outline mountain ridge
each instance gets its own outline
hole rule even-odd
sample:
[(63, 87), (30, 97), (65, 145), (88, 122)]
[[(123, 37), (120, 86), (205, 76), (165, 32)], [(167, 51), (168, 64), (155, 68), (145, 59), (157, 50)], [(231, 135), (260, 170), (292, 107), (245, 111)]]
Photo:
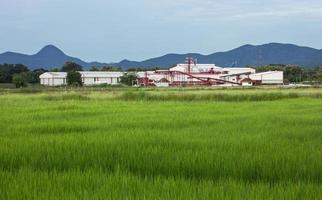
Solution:
[(62, 50), (53, 45), (47, 45), (41, 49), (35, 54), (30, 55), (12, 52), (7, 52), (0, 54), (0, 64), (6, 63), (11, 64), (23, 64), (33, 69), (42, 67), (47, 69), (55, 67), (60, 67), (67, 61), (75, 62), (81, 65), (86, 69), (90, 68), (92, 66), (102, 67), (108, 65), (127, 69), (133, 67), (140, 67), (144, 68), (151, 67), (156, 67), (167, 68), (175, 64), (183, 62), (186, 57), (192, 57), (198, 60), (199, 63), (213, 63), (220, 66), (227, 67), (234, 67), (255, 66), (271, 64), (293, 64), (310, 67), (322, 66), (322, 50), (304, 46), (300, 46), (292, 44), (274, 43), (267, 43), (269, 44), (256, 45), (246, 44), (234, 49), (227, 51), (223, 51), (205, 55), (197, 53), (191, 53), (181, 54), (171, 53), (141, 61), (133, 61), (125, 59), (117, 63), (86, 62), (78, 58), (66, 55)]
[(12, 64), (23, 64), (27, 66), (32, 69), (39, 68), (43, 68), (48, 69), (56, 67), (62, 67), (65, 62), (69, 61), (74, 62), (79, 64), (85, 68), (88, 68), (94, 65), (99, 67), (107, 65), (106, 63), (94, 62), (86, 62), (78, 58), (66, 55), (63, 51), (55, 46), (50, 44), (51, 45), (47, 45), (42, 48), (36, 53), (31, 55), (13, 52), (8, 51), (2, 54), (0, 54), (0, 64), (5, 64), (3, 63)]
[(322, 66), (322, 50), (303, 46), (298, 46), (293, 44), (271, 43), (268, 44), (256, 45), (247, 44), (231, 50), (218, 52), (206, 55), (196, 53), (178, 54), (173, 53), (164, 55), (163, 56), (149, 59), (140, 62), (134, 61), (127, 61), (116, 64), (116, 66), (129, 67), (135, 66), (138, 67), (152, 66), (157, 67), (168, 67), (174, 64), (183, 62), (186, 57), (193, 57), (197, 59), (199, 63), (213, 63), (220, 66), (231, 67), (239, 66), (242, 67), (250, 65), (255, 66), (271, 64), (294, 64), (309, 67)]

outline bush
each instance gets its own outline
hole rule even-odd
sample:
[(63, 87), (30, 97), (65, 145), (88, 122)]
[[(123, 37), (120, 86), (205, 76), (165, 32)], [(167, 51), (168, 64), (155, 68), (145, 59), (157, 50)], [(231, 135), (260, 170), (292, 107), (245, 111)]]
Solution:
[(81, 75), (79, 72), (75, 71), (71, 71), (67, 73), (67, 84), (70, 86), (81, 86), (83, 85)]
[(124, 75), (120, 78), (122, 79), (119, 81), (123, 84), (130, 86), (132, 86), (135, 81), (137, 80), (137, 76), (135, 74), (129, 73)]
[(16, 87), (17, 88), (26, 87), (27, 85), (27, 81), (26, 74), (22, 73), (18, 74), (14, 74), (12, 79), (12, 83), (14, 83)]

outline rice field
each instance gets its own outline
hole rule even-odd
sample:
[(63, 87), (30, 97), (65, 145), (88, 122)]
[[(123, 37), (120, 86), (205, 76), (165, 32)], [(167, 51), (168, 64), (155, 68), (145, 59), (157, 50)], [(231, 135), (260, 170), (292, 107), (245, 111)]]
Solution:
[(1, 91), (0, 99), (0, 199), (184, 199), (322, 199), (322, 89), (293, 89), (205, 90), (188, 89), (178, 90), (136, 90), (67, 91), (61, 90), (48, 92)]

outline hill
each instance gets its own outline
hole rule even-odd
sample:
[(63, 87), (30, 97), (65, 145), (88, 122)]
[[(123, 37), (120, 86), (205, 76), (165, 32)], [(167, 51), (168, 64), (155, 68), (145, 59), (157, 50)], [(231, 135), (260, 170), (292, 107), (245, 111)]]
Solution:
[(114, 65), (127, 68), (136, 66), (137, 67), (145, 67), (149, 66), (168, 67), (174, 64), (178, 63), (182, 63), (186, 57), (192, 57), (198, 60), (198, 63), (214, 63), (219, 66), (223, 66), (230, 67), (238, 66), (242, 67), (247, 65), (256, 66), (271, 64), (295, 64), (304, 66), (309, 67), (322, 66), (322, 50), (320, 50), (308, 47), (302, 47), (291, 44), (269, 43), (271, 44), (257, 45), (259, 46), (249, 45), (245, 45), (232, 50), (226, 52), (222, 52), (214, 53), (209, 55), (205, 55), (193, 53), (183, 54), (169, 54), (159, 57), (150, 59), (140, 62), (131, 61), (125, 60)]
[(0, 54), (0, 64), (6, 63), (13, 64), (23, 64), (32, 69), (41, 67), (45, 68), (60, 67), (67, 61), (75, 62), (81, 65), (85, 68), (96, 66), (100, 67), (105, 65), (109, 65), (119, 67), (126, 69), (133, 67), (143, 67), (141, 68), (156, 67), (167, 68), (175, 64), (183, 62), (186, 57), (192, 57), (198, 60), (198, 63), (213, 63), (219, 66), (234, 67), (238, 66), (241, 67), (249, 65), (252, 66), (257, 66), (271, 64), (291, 64), (300, 65), (306, 67), (311, 67), (322, 66), (322, 50), (307, 47), (303, 47), (291, 44), (269, 43), (270, 44), (258, 45), (245, 45), (229, 51), (223, 52), (219, 52), (208, 55), (204, 55), (195, 53), (181, 54), (170, 54), (138, 62), (136, 61), (124, 60), (118, 63), (111, 63), (109, 64), (97, 62), (86, 62), (78, 58), (72, 57), (67, 55), (62, 51), (53, 45), (49, 45), (40, 50), (37, 54), (29, 55), (11, 52)]
[(8, 52), (1, 54), (0, 55), (0, 62), (1, 64), (5, 63), (12, 64), (23, 64), (31, 69), (40, 68), (40, 67), (49, 69), (50, 68), (56, 67), (60, 67), (67, 61), (69, 61), (77, 63), (81, 65), (86, 68), (88, 68), (93, 65), (97, 66), (101, 66), (106, 65), (106, 64), (95, 62), (88, 63), (78, 58), (73, 57), (66, 55), (63, 51), (52, 45), (48, 45), (43, 48), (37, 53), (33, 55), (29, 55), (18, 53), (12, 52)]

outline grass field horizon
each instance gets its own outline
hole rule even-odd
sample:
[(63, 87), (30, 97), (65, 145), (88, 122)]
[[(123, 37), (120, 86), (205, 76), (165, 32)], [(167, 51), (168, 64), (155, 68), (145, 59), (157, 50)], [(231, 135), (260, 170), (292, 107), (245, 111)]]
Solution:
[(106, 91), (75, 90), (69, 91), (34, 91), (0, 90), (0, 199), (233, 199), (322, 199), (322, 88), (300, 89), (277, 89), (273, 88), (239, 89), (192, 89), (113, 89)]

